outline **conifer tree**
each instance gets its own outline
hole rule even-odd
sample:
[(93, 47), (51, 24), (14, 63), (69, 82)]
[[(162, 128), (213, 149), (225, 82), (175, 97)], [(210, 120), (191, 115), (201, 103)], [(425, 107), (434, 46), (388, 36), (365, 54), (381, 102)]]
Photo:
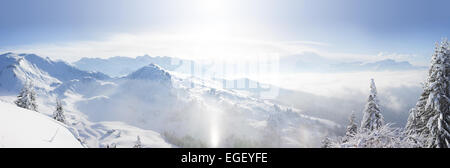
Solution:
[(412, 135), (417, 135), (425, 138), (424, 143), (425, 147), (431, 147), (446, 148), (450, 147), (450, 98), (449, 84), (450, 70), (450, 50), (448, 41), (445, 38), (440, 44), (436, 43), (435, 51), (432, 56), (430, 69), (429, 69), (427, 81), (424, 84), (423, 88), (424, 90), (414, 108), (410, 110), (410, 115), (406, 127), (407, 134)]
[(117, 148), (117, 145), (114, 143), (110, 144), (112, 145), (108, 144), (107, 143), (106, 148)]
[(321, 144), (322, 142), (321, 148), (330, 148), (331, 146), (331, 140), (327, 137), (326, 137), (322, 140)]
[(361, 122), (361, 130), (364, 131), (372, 131), (372, 130), (380, 128), (384, 123), (384, 118), (380, 112), (380, 108), (379, 103), (377, 96), (377, 92), (374, 80), (372, 79), (371, 78), (370, 90), (370, 94), (367, 100), (367, 103), (363, 112), (363, 118)]
[(20, 92), (18, 96), (17, 95), (17, 100), (13, 102), (17, 105), (17, 106), (23, 108), (35, 111), (37, 111), (36, 94), (33, 88), (33, 86), (32, 84), (27, 82), (23, 87)]
[(143, 148), (140, 138), (140, 136), (137, 136), (137, 140), (135, 146), (134, 144), (133, 148)]
[(355, 115), (353, 111), (352, 113), (349, 120), (350, 121), (347, 127), (346, 132), (345, 139), (353, 137), (357, 132), (357, 124), (355, 122)]
[(56, 101), (56, 109), (54, 113), (53, 114), (53, 118), (58, 121), (63, 123), (67, 122), (66, 121), (65, 117), (64, 112), (61, 101), (58, 98)]

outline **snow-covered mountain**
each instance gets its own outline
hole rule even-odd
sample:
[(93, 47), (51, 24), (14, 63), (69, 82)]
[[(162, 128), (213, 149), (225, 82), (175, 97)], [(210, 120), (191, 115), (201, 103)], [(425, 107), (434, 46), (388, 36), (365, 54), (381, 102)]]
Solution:
[(80, 70), (62, 61), (53, 61), (48, 58), (43, 58), (33, 54), (21, 54), (8, 53), (0, 55), (0, 87), (9, 91), (16, 91), (21, 88), (24, 83), (28, 81), (33, 83), (36, 87), (48, 90), (64, 82), (76, 79), (80, 79), (86, 77), (90, 77), (103, 80), (110, 79), (107, 75), (97, 72), (88, 72)]
[(28, 61), (23, 57), (12, 53), (8, 53), (6, 54), (0, 55), (0, 88), (4, 91), (13, 92), (17, 92), (22, 86), (26, 81), (32, 81), (35, 86), (39, 88), (48, 89), (62, 82), (57, 79), (52, 77), (46, 72), (40, 69), (34, 64), (33, 64)]
[[(131, 147), (136, 140), (137, 135), (141, 137), (142, 144), (146, 147), (238, 147), (268, 146), (262, 142), (270, 138), (266, 138), (268, 127), (273, 127), (281, 135), (277, 137), (281, 142), (276, 147), (297, 147), (318, 146), (322, 137), (339, 129), (339, 125), (331, 121), (306, 115), (301, 110), (276, 104), (267, 100), (261, 100), (243, 91), (221, 88), (218, 81), (211, 80), (170, 72), (155, 64), (148, 64), (123, 77), (110, 78), (103, 74), (83, 71), (63, 62), (57, 62), (34, 55), (6, 53), (2, 55), (0, 98), (11, 103), (18, 91), (27, 80), (33, 82), (37, 90), (39, 109), (40, 113), (50, 116), (54, 109), (56, 96), (61, 99), (67, 115), (67, 125), (81, 142), (88, 147), (104, 147), (108, 146)], [(5, 81), (17, 81), (14, 85)]]
[(427, 67), (417, 66), (415, 66), (406, 61), (397, 61), (393, 59), (385, 59), (378, 61), (365, 63), (363, 62), (351, 62), (347, 63), (333, 64), (331, 67), (332, 69), (340, 71), (373, 71), (392, 70), (406, 70), (419, 69), (423, 69)]
[(414, 65), (407, 61), (400, 61), (393, 59), (385, 59), (371, 62), (361, 61), (346, 62), (341, 60), (336, 60), (328, 58), (323, 57), (314, 53), (305, 53), (301, 55), (296, 55), (288, 56), (280, 58), (280, 71), (285, 72), (344, 72), (367, 71), (399, 71), (410, 70), (425, 69), (428, 67)]
[(126, 76), (125, 78), (129, 80), (150, 80), (148, 81), (158, 82), (165, 85), (172, 85), (171, 80), (171, 75), (166, 71), (157, 65), (156, 65), (152, 63), (139, 69)]
[(63, 82), (75, 79), (79, 79), (83, 77), (90, 77), (102, 80), (110, 79), (108, 78), (110, 77), (100, 72), (91, 71), (84, 71), (74, 67), (65, 62), (61, 61), (53, 61), (49, 58), (43, 58), (34, 54), (18, 54), (19, 57), (23, 57), (28, 61), (35, 65), (36, 66), (40, 69), (46, 72), (51, 76)]

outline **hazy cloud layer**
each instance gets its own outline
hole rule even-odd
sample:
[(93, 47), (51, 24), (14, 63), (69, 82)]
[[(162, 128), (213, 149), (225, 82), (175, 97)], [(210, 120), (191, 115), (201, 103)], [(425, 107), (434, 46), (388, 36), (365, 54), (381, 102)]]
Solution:
[(281, 57), (311, 53), (337, 62), (360, 61), (368, 62), (386, 59), (394, 59), (400, 61), (408, 61), (414, 64), (423, 65), (427, 63), (417, 59), (418, 55), (383, 52), (369, 54), (365, 53), (353, 53), (335, 52), (329, 51), (328, 46), (333, 44), (310, 41), (270, 41), (253, 38), (246, 38), (221, 35), (214, 32), (203, 32), (201, 33), (171, 34), (165, 33), (118, 34), (117, 34), (101, 40), (64, 42), (54, 43), (40, 43), (31, 45), (27, 45), (3, 47), (0, 51), (3, 52), (11, 51), (21, 53), (34, 53), (40, 55), (72, 62), (76, 61), (83, 57), (91, 57), (106, 58), (116, 56), (123, 56), (132, 57), (141, 56), (147, 54), (154, 56), (168, 56), (187, 59), (206, 60), (237, 59), (255, 59), (263, 55), (271, 54), (275, 54)]
[(406, 122), (409, 111), (415, 105), (422, 90), (422, 82), (426, 80), (427, 70), (412, 70), (410, 71), (403, 71), (365, 72), (333, 73), (301, 73), (286, 75), (280, 75), (277, 80), (268, 82), (279, 86), (283, 86), (290, 90), (281, 89), (277, 101), (296, 107), (310, 115), (332, 120), (344, 125), (348, 122), (348, 118), (353, 110), (359, 120), (362, 116), (362, 111), (365, 105), (369, 91), (369, 81), (371, 77), (375, 79), (383, 115), (388, 122), (393, 122), (402, 127)]

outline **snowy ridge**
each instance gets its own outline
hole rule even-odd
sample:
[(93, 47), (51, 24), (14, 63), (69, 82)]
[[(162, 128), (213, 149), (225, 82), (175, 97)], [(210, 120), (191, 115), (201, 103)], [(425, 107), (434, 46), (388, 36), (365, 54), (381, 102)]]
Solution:
[(110, 77), (102, 73), (98, 72), (89, 72), (80, 70), (69, 64), (65, 62), (61, 61), (54, 61), (47, 57), (48, 58), (43, 58), (34, 54), (19, 54), (19, 56), (24, 58), (26, 60), (33, 64), (40, 69), (46, 72), (51, 76), (58, 79), (59, 80), (64, 82), (69, 80), (78, 79), (85, 77), (91, 77), (96, 79), (105, 80), (110, 78)]

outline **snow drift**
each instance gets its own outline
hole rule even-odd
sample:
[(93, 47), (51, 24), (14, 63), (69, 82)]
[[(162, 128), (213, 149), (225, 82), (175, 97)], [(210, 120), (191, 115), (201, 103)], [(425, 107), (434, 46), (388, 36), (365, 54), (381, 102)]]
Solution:
[(82, 148), (83, 146), (65, 125), (56, 121), (51, 118), (36, 112), (21, 108), (11, 104), (0, 101), (0, 147), (15, 147), (52, 148)]

